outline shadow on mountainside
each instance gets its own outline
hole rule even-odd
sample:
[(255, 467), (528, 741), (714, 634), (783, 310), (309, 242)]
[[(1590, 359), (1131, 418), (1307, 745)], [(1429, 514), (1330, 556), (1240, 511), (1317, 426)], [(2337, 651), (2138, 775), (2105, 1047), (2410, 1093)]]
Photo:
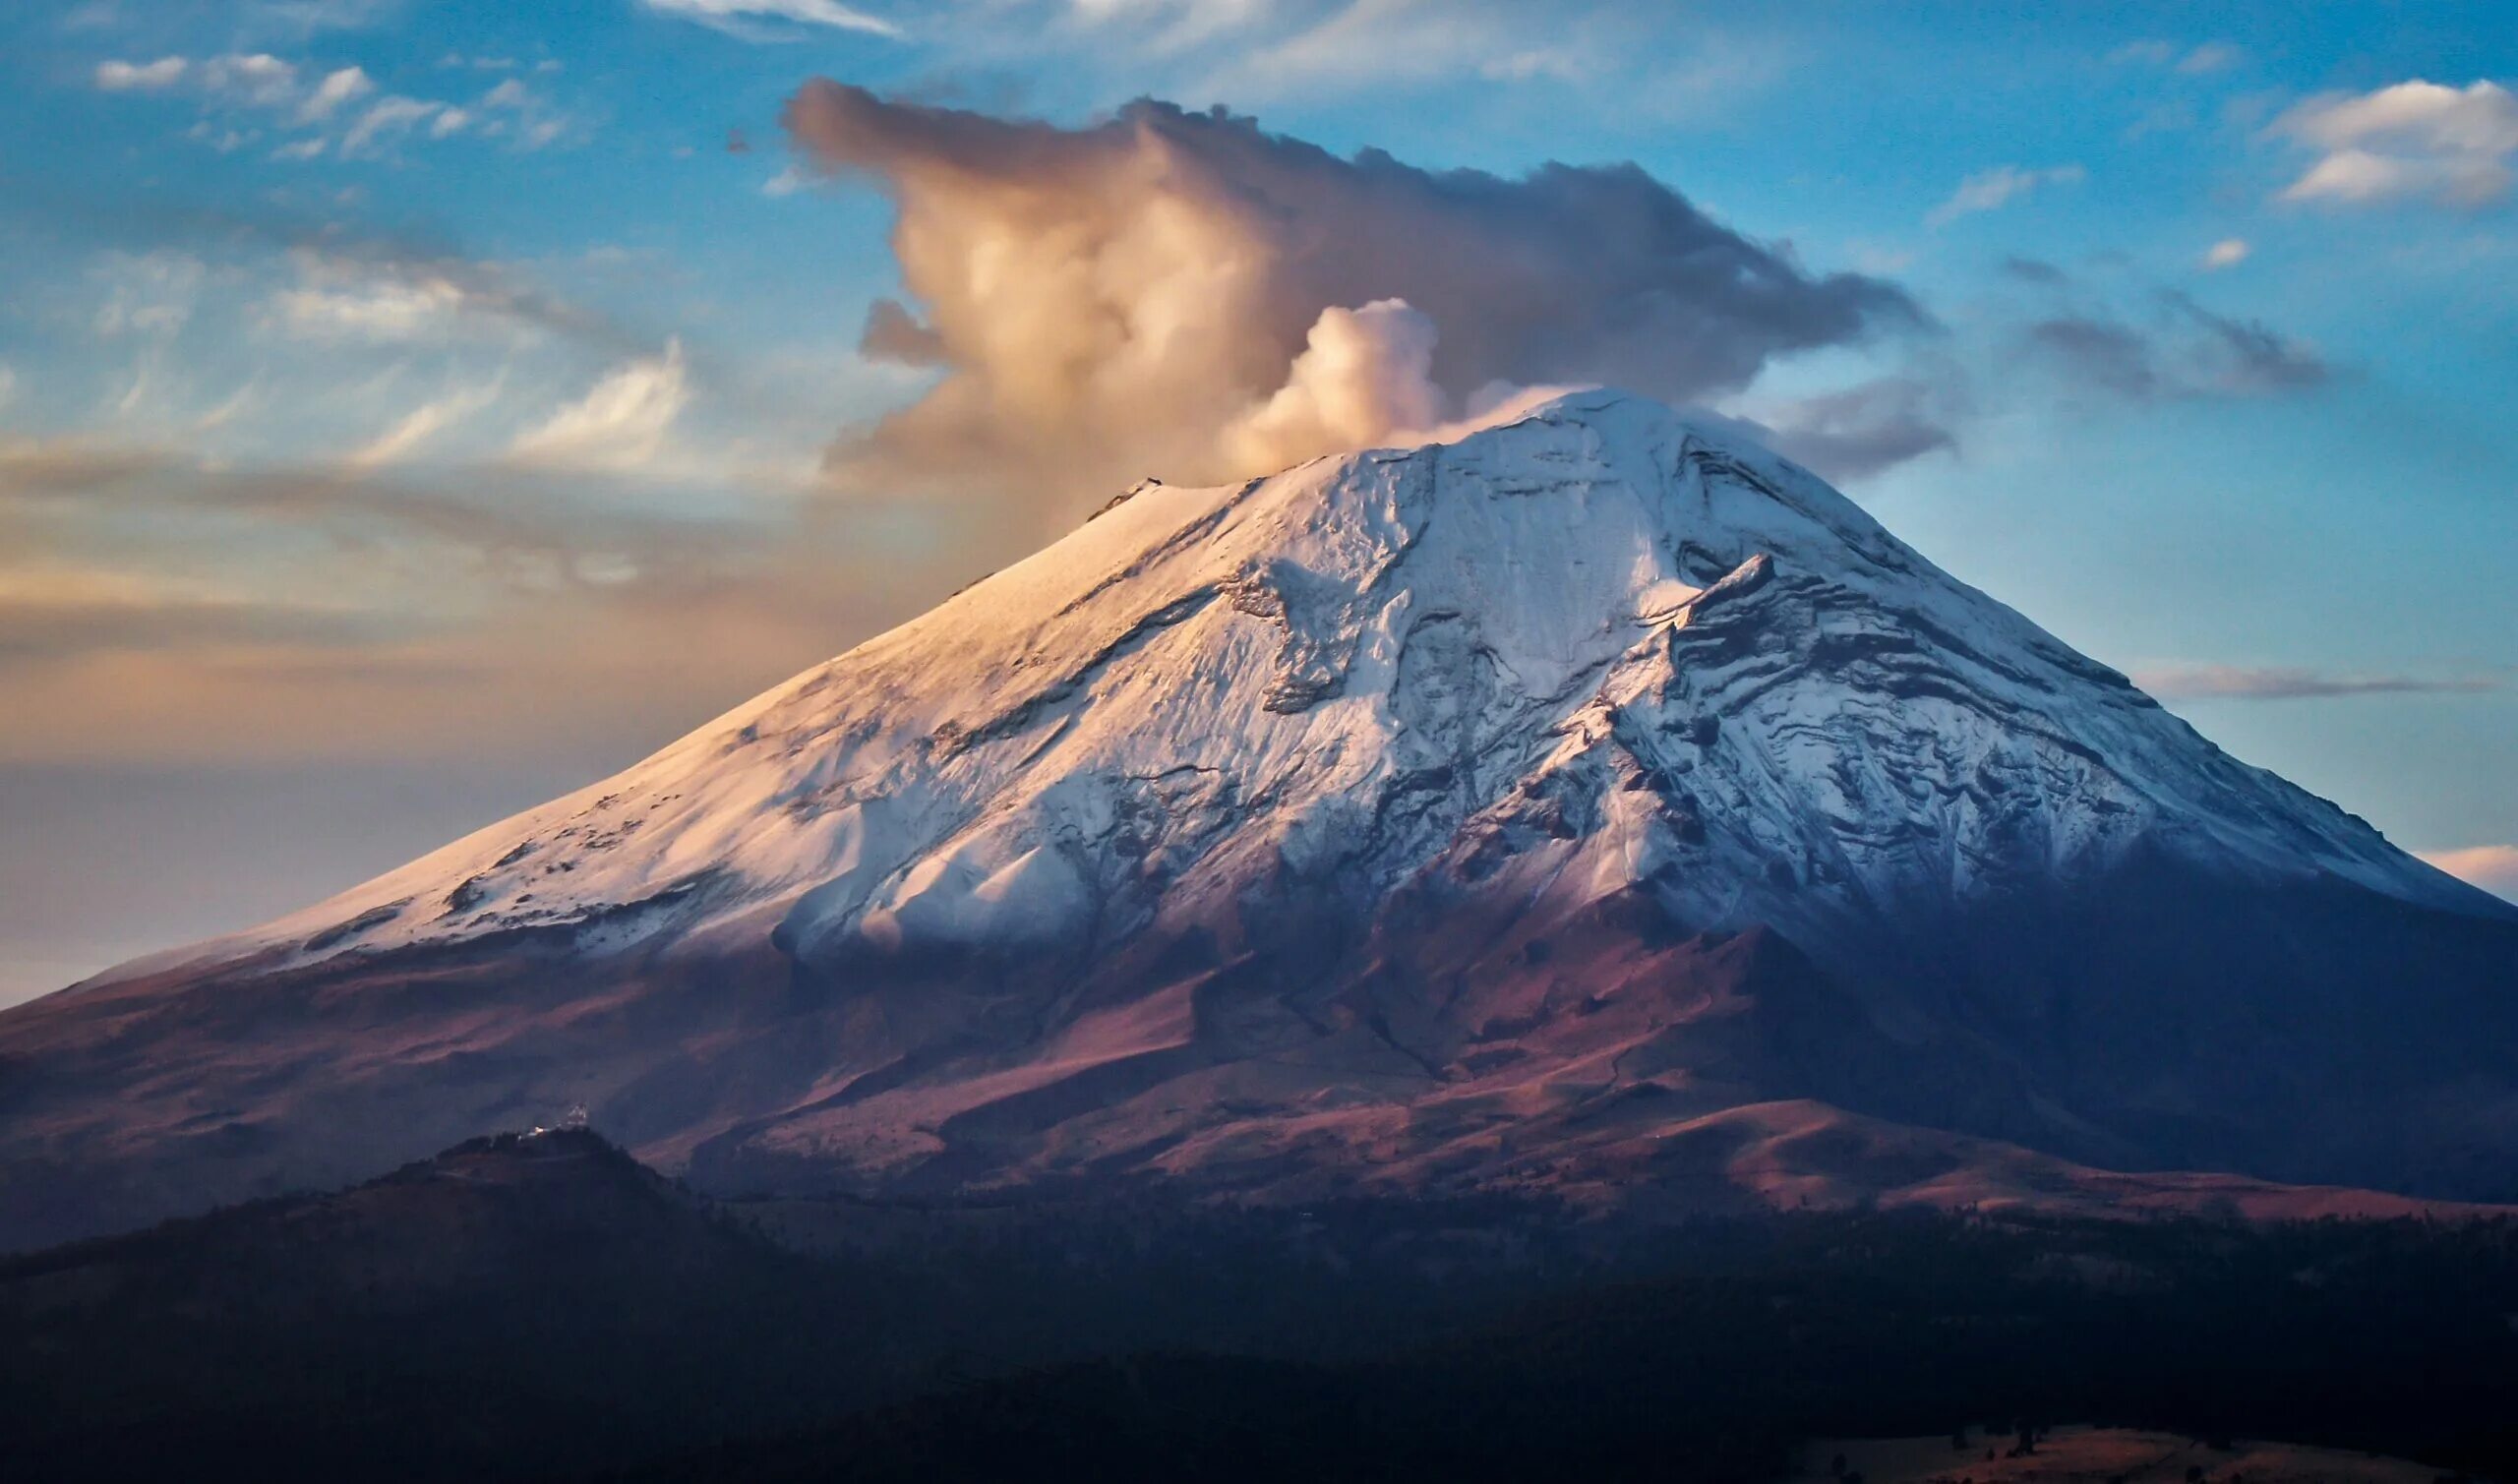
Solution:
[(2517, 1467), (2518, 1223), (2101, 1221), (1864, 1212), (1737, 1217), (1627, 1232), (1527, 1203), (1356, 1203), (1298, 1211), (1201, 1210), (1140, 1199), (1087, 1208), (827, 1205), (814, 1215), (704, 1203), (588, 1132), (479, 1139), (348, 1192), (278, 1199), (0, 1263), (0, 1428), (25, 1478), (695, 1479), (1464, 1477), (1771, 1478), (1800, 1437), (1939, 1433), (1990, 1419), (2096, 1420), (2386, 1450), (2459, 1469)]

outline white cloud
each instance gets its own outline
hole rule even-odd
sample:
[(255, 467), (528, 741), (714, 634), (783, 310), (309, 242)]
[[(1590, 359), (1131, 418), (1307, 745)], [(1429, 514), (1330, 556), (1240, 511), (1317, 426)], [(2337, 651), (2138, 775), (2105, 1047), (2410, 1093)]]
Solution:
[(108, 253), (98, 260), (95, 272), (107, 285), (107, 295), (92, 324), (96, 334), (106, 337), (129, 335), (162, 337), (174, 335), (189, 320), (209, 270), (203, 261), (178, 252), (159, 251), (144, 254)]
[(2160, 39), (2144, 39), (2126, 43), (2109, 53), (2109, 61), (2121, 64), (2134, 63), (2157, 67), (2173, 67), (2175, 71), (2188, 75), (2201, 75), (2229, 69), (2243, 59), (2243, 53), (2236, 47), (2224, 42), (2207, 42), (2183, 51), (2178, 45)]
[(171, 87), (182, 80), (191, 65), (185, 57), (170, 55), (146, 64), (111, 59), (99, 65), (94, 72), (94, 84), (98, 89), (109, 91), (157, 90)]
[(1437, 332), (1434, 323), (1404, 300), (1391, 297), (1353, 309), (1327, 307), (1308, 331), (1306, 347), (1291, 362), (1285, 385), (1225, 431), (1232, 458), (1252, 468), (1284, 467), (1321, 454), (1397, 440), (1401, 432), (1428, 430), (1441, 421), (1444, 399), (1430, 373)]
[[(422, 136), (435, 141), (473, 131), (512, 138), (523, 148), (537, 148), (564, 136), (568, 119), (512, 79), (490, 90), (474, 109), (440, 100), (391, 94), (379, 96), (376, 80), (357, 64), (331, 69), (309, 87), (296, 63), (269, 54), (229, 54), (196, 61), (173, 55), (146, 64), (115, 61), (98, 66), (95, 86), (109, 91), (161, 90), (181, 86), (217, 104), (286, 115), (286, 122), (309, 132), (274, 148), (274, 159), (305, 160), (332, 151), (346, 157), (377, 153), (396, 140)], [(259, 131), (213, 128), (208, 118), (194, 125), (192, 136), (225, 152), (261, 138)], [(509, 114), (483, 127), (485, 110)]]
[(375, 85), (362, 68), (354, 65), (330, 72), (300, 105), (298, 115), (301, 121), (312, 123), (328, 118), (343, 105), (373, 91)]
[(1088, 28), (1116, 27), (1156, 54), (1175, 53), (1270, 19), (1275, 8), (1266, 0), (1070, 0), (1068, 11)]
[(266, 53), (218, 56), (200, 63), (198, 75), (206, 90), (258, 106), (282, 108), (295, 100), (298, 88), (298, 74), (294, 64)]
[(2212, 42), (2195, 47), (2177, 62), (2176, 71), (2190, 75), (2201, 75), (2225, 70), (2234, 66), (2242, 59), (2242, 53), (2235, 47), (2226, 43)]
[(772, 20), (825, 27), (886, 36), (900, 35), (900, 29), (888, 21), (831, 0), (644, 0), (649, 9), (731, 30), (744, 21)]
[(652, 462), (664, 448), (667, 436), (690, 398), (681, 342), (670, 339), (661, 355), (628, 362), (606, 375), (579, 400), (563, 407), (544, 423), (520, 436), (510, 449), (510, 457), (520, 463), (583, 469), (632, 470)]
[(2076, 162), (2039, 169), (2025, 169), (2008, 164), (1966, 177), (1949, 199), (1926, 216), (1927, 225), (1939, 227), (1967, 214), (1994, 210), (2045, 187), (2079, 183), (2086, 178), (2086, 170)]
[(2421, 853), (2421, 858), (2437, 868), (2483, 889), (2513, 901), (2518, 901), (2518, 845), (2497, 844)]
[(378, 147), (381, 142), (407, 134), (419, 126), (441, 116), (447, 107), (441, 102), (389, 94), (369, 107), (340, 139), (339, 149), (343, 155), (356, 155)]
[(442, 336), (452, 331), (454, 320), (470, 306), (470, 294), (451, 277), (425, 270), (406, 272), (371, 271), (363, 266), (333, 262), (308, 252), (297, 255), (302, 286), (282, 291), (271, 302), (283, 326), (301, 338), (403, 341)]
[(2251, 255), (2251, 247), (2245, 239), (2230, 238), (2216, 242), (2202, 255), (2201, 266), (2209, 271), (2234, 267), (2246, 261)]
[(2318, 160), (2280, 194), (2280, 200), (2351, 207), (2419, 199), (2468, 208), (2507, 196), (2512, 184), (2511, 159), (2518, 154), (2518, 95), (2488, 80), (2460, 89), (2416, 79), (2362, 94), (2325, 94), (2301, 103), (2277, 118), (2268, 131), (2322, 151)]
[(549, 105), (520, 80), (510, 78), (485, 92), (477, 105), (484, 114), (497, 115), (481, 127), (484, 134), (512, 135), (518, 148), (529, 151), (555, 143), (565, 136), (571, 121)]
[(501, 382), (495, 381), (481, 386), (455, 388), (413, 409), (369, 443), (347, 456), (344, 461), (356, 469), (372, 469), (403, 460), (442, 433), (491, 404), (501, 391)]

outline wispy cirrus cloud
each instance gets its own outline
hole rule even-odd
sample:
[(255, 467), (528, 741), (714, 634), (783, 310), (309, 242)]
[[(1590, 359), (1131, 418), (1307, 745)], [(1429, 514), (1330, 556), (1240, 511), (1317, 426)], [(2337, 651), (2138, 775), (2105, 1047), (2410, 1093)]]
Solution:
[(691, 397), (682, 343), (670, 339), (660, 354), (629, 361), (608, 373), (581, 398), (563, 407), (517, 438), (508, 455), (517, 463), (562, 468), (632, 471), (650, 463), (664, 450), (667, 439)]
[(2123, 44), (2109, 53), (2109, 61), (2121, 64), (2131, 63), (2169, 69), (2188, 76), (2199, 76), (2226, 71), (2244, 61), (2244, 52), (2228, 42), (2213, 41), (2188, 46), (2156, 38), (2146, 38)]
[(2463, 694), (2504, 690), (2504, 682), (2487, 677), (2441, 678), (2395, 674), (2342, 673), (2291, 667), (2247, 667), (2211, 664), (2166, 664), (2136, 669), (2130, 678), (2143, 689), (2161, 698), (2261, 700), (2306, 699), (2395, 694)]
[(1967, 215), (1993, 211), (2049, 187), (2078, 184), (2087, 178), (2087, 169), (2078, 163), (2068, 163), (2042, 168), (2026, 168), (2006, 164), (1964, 178), (1948, 199), (1926, 215), (1926, 224), (1937, 229)]
[(833, 29), (881, 36), (899, 36), (902, 32), (899, 26), (871, 13), (829, 0), (642, 0), (648, 10), (698, 22), (749, 39), (785, 39), (780, 32), (765, 29), (756, 23), (786, 23), (792, 26)]
[(478, 385), (455, 386), (402, 414), (373, 440), (352, 451), (344, 462), (356, 469), (376, 469), (405, 460), (453, 428), (496, 403), (506, 383), (503, 375)]
[[(516, 76), (507, 78), (469, 102), (386, 91), (364, 66), (353, 64), (313, 73), (296, 61), (268, 53), (232, 53), (197, 59), (172, 54), (150, 61), (106, 60), (93, 68), (92, 85), (102, 92), (137, 95), (186, 92), (217, 108), (267, 120), (288, 136), (270, 152), (278, 160), (312, 160), (331, 153), (350, 158), (387, 153), (402, 142), (470, 136), (510, 142), (517, 149), (537, 149), (570, 137), (574, 120)], [(262, 138), (260, 130), (214, 126), (207, 118), (196, 122), (189, 135), (225, 151)]]

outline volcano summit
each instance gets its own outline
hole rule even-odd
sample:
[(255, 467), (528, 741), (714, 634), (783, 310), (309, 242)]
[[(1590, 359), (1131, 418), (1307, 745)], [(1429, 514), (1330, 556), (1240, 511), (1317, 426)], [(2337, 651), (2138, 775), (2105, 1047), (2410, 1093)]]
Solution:
[(1049, 549), (722, 717), (630, 770), (266, 927), (138, 963), (0, 1017), (0, 1238), (17, 1245), (105, 1228), (286, 1185), (341, 1182), (582, 1100), (606, 1132), (705, 1188), (897, 1195), (1047, 1193), (1147, 1183), (1266, 1198), (1503, 1188), (1656, 1211), (1878, 1192), (1933, 1199), (2147, 1198), (2211, 1183), (2112, 1171), (2200, 1170), (2475, 1200), (2518, 1197), (2518, 914), (2394, 849), (2359, 819), (2221, 751), (2114, 673), (1939, 569), (1830, 489), (1723, 425), (1610, 392), (1578, 392), (1442, 445), (1339, 456), (1229, 488), (1142, 485)]

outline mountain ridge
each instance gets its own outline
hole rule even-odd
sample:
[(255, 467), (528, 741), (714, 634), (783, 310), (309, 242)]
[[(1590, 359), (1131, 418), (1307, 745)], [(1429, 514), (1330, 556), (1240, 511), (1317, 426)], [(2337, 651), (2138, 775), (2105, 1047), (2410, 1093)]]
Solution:
[(2344, 811), (2224, 754), (2127, 682), (1934, 565), (1838, 494), (1717, 422), (1592, 390), (1423, 448), (1369, 450), (1213, 490), (1147, 483), (1053, 546), (706, 725), (638, 765), (258, 931), (139, 964), (0, 1019), (0, 1057), (32, 1073), (35, 1149), (154, 1167), (186, 1148), (249, 1168), (355, 1176), (357, 1152), (400, 1119), (439, 1138), (583, 1098), (644, 1154), (707, 1181), (800, 1180), (879, 1193), (1161, 1178), (1193, 1190), (1452, 1189), (1531, 1177), (1528, 1149), (1603, 1118), (1642, 1137), (1729, 1107), (1800, 1099), (2122, 1169), (2197, 1167), (2467, 1198), (2500, 1196), (2518, 1120), (2503, 1054), (2518, 1043), (2518, 913), (2404, 855)]

